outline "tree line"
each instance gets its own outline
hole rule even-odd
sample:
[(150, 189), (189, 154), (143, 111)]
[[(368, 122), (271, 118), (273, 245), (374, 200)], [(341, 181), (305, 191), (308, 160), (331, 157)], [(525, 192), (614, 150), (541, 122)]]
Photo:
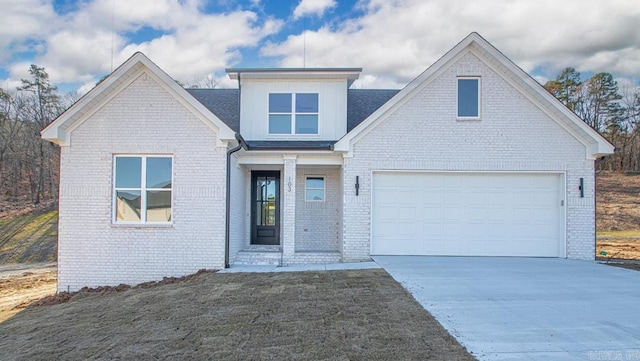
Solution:
[[(59, 180), (59, 150), (57, 146), (41, 139), (40, 132), (80, 97), (74, 91), (61, 97), (56, 86), (51, 85), (48, 75), (44, 68), (32, 64), (29, 70), (30, 78), (21, 80), (21, 85), (12, 91), (0, 88), (0, 196), (3, 201), (38, 204), (43, 202), (56, 204)], [(640, 172), (640, 87), (623, 84), (622, 89), (610, 73), (598, 73), (583, 81), (579, 72), (572, 68), (566, 68), (553, 80), (547, 82), (544, 87), (572, 111), (617, 147), (616, 153), (599, 161), (597, 169)], [(196, 87), (201, 84), (195, 84), (190, 87)]]
[(547, 82), (544, 87), (587, 124), (598, 131), (616, 147), (616, 152), (599, 161), (597, 167), (601, 170), (640, 172), (640, 139), (639, 135), (640, 113), (640, 87), (626, 83), (621, 88), (618, 83), (610, 73), (603, 72), (595, 74), (583, 82), (580, 73), (571, 67), (564, 69), (555, 79)]
[(32, 64), (29, 70), (30, 78), (21, 80), (21, 85), (14, 91), (7, 90), (0, 88), (0, 196), (10, 203), (28, 204), (57, 203), (59, 175), (59, 149), (51, 143), (41, 139), (40, 131), (50, 124), (65, 108), (64, 101), (65, 97), (61, 98), (56, 87), (51, 85), (48, 75), (44, 69)]

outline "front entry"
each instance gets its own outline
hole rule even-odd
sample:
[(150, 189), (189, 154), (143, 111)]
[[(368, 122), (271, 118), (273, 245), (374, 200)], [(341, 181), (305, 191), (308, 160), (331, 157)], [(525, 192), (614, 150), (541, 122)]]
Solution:
[(280, 217), (279, 213), (280, 201), (279, 187), (280, 183), (280, 171), (252, 171), (251, 176), (252, 191), (251, 218), (252, 229), (251, 230), (251, 244), (260, 245), (279, 245), (279, 225)]

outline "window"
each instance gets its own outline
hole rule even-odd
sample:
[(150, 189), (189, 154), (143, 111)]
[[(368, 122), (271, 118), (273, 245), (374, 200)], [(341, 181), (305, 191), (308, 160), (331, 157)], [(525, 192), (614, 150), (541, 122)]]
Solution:
[(271, 93), (269, 96), (269, 134), (308, 134), (318, 134), (318, 93)]
[(314, 176), (312, 177), (307, 177), (305, 185), (306, 192), (305, 199), (308, 202), (324, 201), (325, 197), (325, 186), (324, 177), (318, 177)]
[(166, 223), (171, 222), (172, 208), (172, 158), (168, 156), (137, 156), (124, 155), (115, 157), (114, 178), (114, 223)]
[(480, 78), (458, 78), (457, 118), (467, 118), (476, 119), (480, 117)]

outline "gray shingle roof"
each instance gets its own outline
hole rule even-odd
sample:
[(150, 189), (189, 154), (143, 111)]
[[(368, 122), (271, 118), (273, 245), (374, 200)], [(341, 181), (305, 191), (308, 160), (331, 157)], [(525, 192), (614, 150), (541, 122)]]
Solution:
[[(239, 132), (239, 93), (238, 89), (186, 89), (192, 96), (235, 131)], [(394, 96), (400, 90), (372, 89), (349, 89), (347, 97), (347, 131), (350, 131), (364, 120), (376, 110)], [(253, 144), (257, 147), (284, 147), (283, 142), (264, 142)], [(307, 142), (304, 144), (297, 144), (301, 147), (313, 146), (320, 147), (326, 147), (326, 144), (314, 144)]]
[(239, 125), (240, 121), (239, 112), (239, 89), (186, 89), (191, 95), (232, 129), (236, 132), (240, 130)]
[(363, 121), (380, 107), (400, 91), (398, 90), (376, 89), (349, 89), (347, 97), (347, 131), (350, 131)]

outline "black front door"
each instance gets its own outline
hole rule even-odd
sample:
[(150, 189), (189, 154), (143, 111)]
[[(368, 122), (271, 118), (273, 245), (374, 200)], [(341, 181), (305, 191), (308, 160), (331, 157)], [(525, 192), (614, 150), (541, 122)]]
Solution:
[(252, 171), (252, 198), (251, 213), (252, 225), (251, 244), (266, 245), (279, 245), (279, 218), (280, 196), (279, 191), (280, 175), (280, 171)]

